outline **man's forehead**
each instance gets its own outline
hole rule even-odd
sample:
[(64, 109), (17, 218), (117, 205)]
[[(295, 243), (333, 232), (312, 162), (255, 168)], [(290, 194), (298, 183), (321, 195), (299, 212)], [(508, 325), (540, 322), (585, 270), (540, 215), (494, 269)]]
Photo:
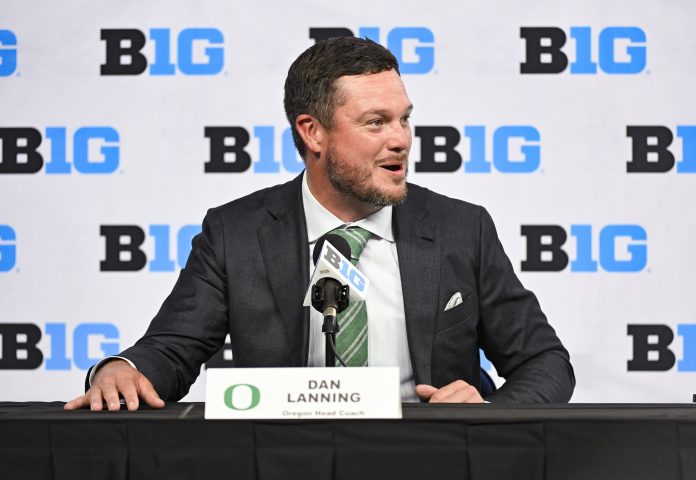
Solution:
[(345, 75), (340, 77), (336, 80), (337, 84), (343, 85), (358, 84), (372, 84), (390, 82), (397, 83), (403, 86), (400, 75), (394, 70), (384, 70), (384, 71), (373, 73), (367, 73), (355, 75)]
[(352, 99), (363, 100), (368, 100), (371, 98), (379, 98), (385, 96), (397, 96), (402, 97), (410, 104), (406, 90), (400, 76), (393, 70), (388, 70), (383, 72), (349, 76), (343, 76), (338, 78), (336, 82), (337, 91), (339, 98), (339, 103), (343, 104)]

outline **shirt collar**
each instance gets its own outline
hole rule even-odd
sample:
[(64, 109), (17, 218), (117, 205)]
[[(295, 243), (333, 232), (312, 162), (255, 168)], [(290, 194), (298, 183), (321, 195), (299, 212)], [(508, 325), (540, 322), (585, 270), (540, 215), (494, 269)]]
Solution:
[(388, 206), (384, 207), (365, 218), (354, 222), (346, 223), (341, 220), (326, 209), (314, 196), (308, 187), (306, 171), (302, 181), (302, 193), (303, 205), (307, 228), (308, 239), (310, 244), (315, 242), (322, 236), (330, 231), (342, 226), (359, 226), (367, 230), (377, 237), (382, 238), (393, 243), (392, 220), (393, 206)]

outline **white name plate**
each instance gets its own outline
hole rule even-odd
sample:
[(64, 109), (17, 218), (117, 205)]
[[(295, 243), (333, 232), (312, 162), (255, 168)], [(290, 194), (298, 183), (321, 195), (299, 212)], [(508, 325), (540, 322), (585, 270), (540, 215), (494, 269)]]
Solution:
[(350, 368), (338, 367), (334, 368), (247, 368), (207, 369), (205, 419), (333, 419), (402, 418), (399, 367), (360, 367)]

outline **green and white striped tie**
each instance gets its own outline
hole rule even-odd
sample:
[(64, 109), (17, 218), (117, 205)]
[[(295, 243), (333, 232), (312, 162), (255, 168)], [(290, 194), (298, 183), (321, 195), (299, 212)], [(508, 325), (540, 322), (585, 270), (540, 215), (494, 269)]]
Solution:
[[(337, 318), (340, 328), (336, 340), (336, 351), (344, 360), (347, 366), (351, 367), (368, 366), (368, 350), (367, 309), (364, 301), (357, 301), (351, 303), (346, 310), (338, 314)], [(361, 254), (370, 236), (370, 232), (360, 227), (350, 226), (352, 227), (336, 229), (328, 233), (339, 235), (347, 241), (351, 249), (351, 264), (357, 266)], [(336, 361), (338, 367), (341, 363)]]

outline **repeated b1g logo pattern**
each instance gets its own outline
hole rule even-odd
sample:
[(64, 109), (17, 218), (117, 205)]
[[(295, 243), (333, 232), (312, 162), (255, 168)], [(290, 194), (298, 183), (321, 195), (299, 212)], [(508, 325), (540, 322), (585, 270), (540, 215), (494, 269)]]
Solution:
[[(452, 126), (415, 126), (414, 135), (420, 142), (420, 159), (415, 162), (415, 172), (450, 173), (462, 169), (466, 173), (533, 173), (539, 169), (541, 160), (540, 131), (531, 125), (505, 125), (488, 129), (493, 132), (488, 135), (486, 126), (474, 125), (463, 127), (464, 136), (469, 140), (468, 158), (465, 162), (460, 152), (465, 149), (460, 146), (461, 136), (458, 129)], [(208, 126), (204, 128), (204, 136), (209, 139), (209, 158), (204, 167), (205, 173), (241, 173), (251, 170), (255, 173), (277, 173), (281, 171), (299, 174), (304, 168), (304, 163), (297, 153), (289, 127), (280, 128), (269, 125), (259, 125), (250, 129), (240, 126)], [(492, 145), (492, 158), (486, 158), (487, 134)], [(252, 137), (258, 141), (258, 150), (249, 148)], [(275, 137), (280, 130), (280, 139)]]
[[(54, 214), (40, 189), (47, 183), (54, 193), (78, 196), (100, 205), (102, 190), (130, 196), (113, 209), (145, 211), (145, 220), (169, 203), (175, 211), (181, 192), (162, 189), (156, 197), (140, 185), (190, 185), (188, 202), (206, 202), (195, 188), (219, 188), (225, 201), (244, 194), (253, 185), (271, 185), (274, 174), (299, 173), (305, 166), (296, 151), (278, 102), (258, 108), (265, 96), (282, 97), (282, 79), (296, 50), (328, 36), (351, 35), (369, 38), (391, 49), (399, 62), (409, 93), (417, 105), (412, 168), (412, 180), (470, 201), (480, 201), (495, 212), (521, 217), (515, 198), (525, 194), (539, 199), (534, 218), (548, 218), (545, 202), (557, 202), (552, 211), (571, 212), (544, 225), (523, 225), (523, 274), (586, 277), (601, 289), (606, 276), (633, 302), (653, 301), (630, 291), (651, 270), (648, 280), (662, 282), (665, 275), (686, 281), (663, 253), (669, 248), (691, 258), (688, 239), (694, 228), (687, 211), (675, 209), (696, 171), (696, 136), (688, 112), (693, 110), (690, 82), (693, 62), (682, 54), (688, 21), (662, 27), (638, 4), (636, 13), (593, 11), (591, 7), (556, 15), (546, 2), (531, 8), (536, 24), (485, 29), (486, 21), (512, 7), (488, 6), (490, 15), (467, 6), (449, 8), (448, 16), (468, 16), (466, 24), (447, 25), (427, 9), (410, 13), (417, 23), (371, 23), (392, 13), (375, 3), (376, 15), (363, 20), (334, 5), (344, 23), (303, 23), (292, 6), (249, 5), (266, 23), (246, 25), (233, 16), (219, 17), (215, 7), (204, 6), (194, 13), (172, 4), (163, 20), (151, 9), (133, 9), (115, 17), (116, 7), (101, 7), (105, 14), (85, 19), (77, 30), (63, 29), (59, 56), (37, 48), (49, 42), (35, 37), (19, 15), (9, 16), (0, 27), (0, 109), (0, 197), (0, 282), (31, 281), (28, 266), (43, 229), (32, 225), (31, 214)], [(106, 198), (104, 212), (89, 220), (87, 232), (75, 232), (102, 250), (88, 255), (85, 279), (115, 280), (112, 272), (174, 272), (186, 262), (192, 235), (200, 228), (167, 215), (167, 224), (148, 222), (105, 210), (115, 203)], [(80, 322), (35, 324), (36, 328), (6, 333), (15, 343), (4, 345), (0, 358), (21, 361), (24, 369), (39, 358), (30, 345), (40, 330), (45, 369), (76, 369), (115, 349), (118, 340), (111, 327), (80, 327)], [(635, 342), (629, 371), (693, 372), (694, 337), (682, 315), (665, 318), (606, 319), (643, 328), (605, 342)], [(568, 210), (584, 195), (597, 195), (590, 205), (606, 205), (606, 212)], [(96, 89), (108, 102), (86, 107), (77, 92), (84, 88)], [(654, 211), (674, 217), (674, 232), (666, 243)], [(127, 160), (129, 166), (138, 161), (140, 175), (88, 178), (84, 176), (116, 174)], [(260, 75), (278, 77), (277, 91), (253, 88)], [(627, 353), (606, 357), (625, 372)], [(134, 316), (118, 324), (118, 329), (139, 329)], [(188, 179), (185, 164), (197, 166), (202, 178)], [(421, 117), (421, 107), (434, 100), (443, 110), (427, 108), (428, 118)], [(55, 79), (72, 87), (44, 90)], [(10, 312), (5, 321), (27, 322)], [(244, 409), (249, 403), (241, 396), (234, 405)], [(583, 367), (581, 355), (574, 356), (578, 373)], [(567, 328), (572, 330), (577, 319), (570, 313)], [(12, 309), (13, 299), (1, 294), (0, 298)], [(84, 251), (67, 251), (79, 261)], [(511, 60), (501, 71), (498, 58)], [(239, 173), (220, 179), (213, 173)], [(665, 205), (646, 208), (657, 199)], [(480, 22), (484, 28), (467, 28)]]

